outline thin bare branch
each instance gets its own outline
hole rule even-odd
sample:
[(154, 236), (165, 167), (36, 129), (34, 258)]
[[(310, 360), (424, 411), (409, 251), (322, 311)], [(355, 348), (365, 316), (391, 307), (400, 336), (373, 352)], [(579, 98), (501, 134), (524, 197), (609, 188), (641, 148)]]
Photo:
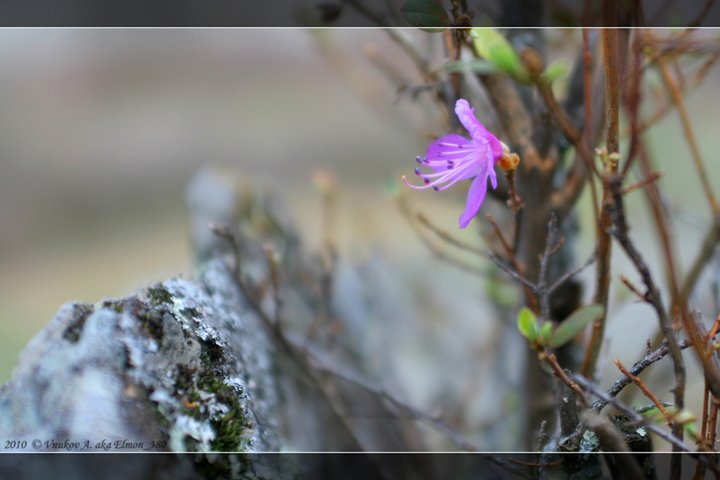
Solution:
[(691, 293), (694, 289), (703, 271), (708, 264), (720, 242), (720, 222), (715, 222), (708, 231), (703, 240), (700, 249), (692, 263), (688, 273), (680, 288), (679, 298), (683, 299), (683, 303), (687, 304)]
[(649, 176), (644, 179), (633, 184), (627, 186), (622, 189), (622, 194), (625, 195), (639, 189), (643, 189), (663, 177), (663, 172), (651, 172)]
[(536, 284), (528, 280), (524, 276), (507, 265), (505, 263), (502, 259), (492, 252), (488, 252), (487, 256), (491, 260), (502, 270), (524, 285), (529, 288), (534, 292), (537, 293), (537, 288)]
[(437, 259), (454, 266), (465, 272), (481, 276), (487, 276), (486, 271), (448, 254), (430, 240), (425, 234), (418, 223), (418, 219), (411, 211), (404, 198), (400, 197), (398, 203), (401, 213), (406, 219), (410, 225), (417, 234), (420, 240), (433, 255)]
[(720, 206), (714, 193), (704, 163), (686, 107), (681, 90), (675, 80), (672, 76), (665, 57), (659, 57), (657, 62), (662, 78), (670, 92), (679, 113), (685, 137), (691, 150), (691, 156), (700, 179), (701, 184), (709, 204), (716, 219), (720, 219)]
[(420, 224), (436, 235), (439, 238), (445, 242), (462, 250), (464, 250), (477, 255), (484, 256), (487, 251), (468, 244), (454, 237), (447, 232), (432, 224), (428, 218), (421, 212), (417, 212), (416, 217)]
[[(664, 341), (660, 346), (645, 356), (634, 364), (629, 371), (633, 375), (637, 376), (651, 365), (666, 357), (670, 351), (670, 349), (667, 341)], [(612, 386), (607, 392), (608, 397), (613, 398), (617, 396), (624, 388), (633, 382), (627, 376), (623, 376), (615, 380)], [(608, 403), (607, 401), (599, 400), (593, 403), (592, 408), (598, 411), (602, 410)], [(683, 350), (692, 346), (692, 343), (686, 340), (679, 342), (679, 348)]]
[[(286, 334), (282, 327), (282, 323), (276, 320), (263, 309), (258, 298), (253, 295), (253, 289), (249, 281), (240, 275), (235, 275), (236, 284), (245, 298), (284, 352), (289, 355), (313, 383), (319, 392), (323, 393), (332, 411), (344, 422), (344, 417), (337, 409), (317, 375), (318, 371), (330, 375), (359, 387), (373, 394), (408, 414), (412, 419), (424, 422), (444, 434), (459, 448), (468, 451), (478, 451), (477, 447), (465, 439), (455, 430), (439, 418), (428, 415), (417, 409), (397, 399), (384, 390), (363, 379), (359, 375), (343, 372), (339, 368), (326, 365), (303, 344), (297, 342)], [(218, 235), (232, 244), (235, 251), (240, 252), (235, 246), (239, 243), (227, 228), (217, 227), (212, 230)], [(353, 438), (356, 438), (351, 427), (345, 423), (346, 428)], [(235, 261), (235, 265), (241, 265), (239, 256)]]
[[(677, 333), (673, 327), (672, 321), (665, 310), (659, 291), (650, 271), (638, 249), (628, 235), (628, 226), (626, 220), (623, 200), (621, 192), (622, 176), (616, 176), (609, 182), (610, 192), (613, 198), (612, 213), (612, 233), (630, 259), (641, 276), (647, 290), (646, 296), (648, 300), (655, 309), (661, 329), (670, 349), (675, 379), (674, 394), (674, 401), (679, 411), (684, 407), (684, 400), (686, 377), (685, 365), (679, 345)], [(682, 439), (682, 426), (675, 422), (672, 433)], [(697, 349), (697, 342), (694, 342)]]
[(627, 369), (617, 358), (614, 362), (618, 369), (634, 383), (643, 393), (647, 397), (649, 398), (658, 409), (665, 417), (669, 427), (672, 427), (673, 418), (669, 411), (664, 406), (662, 403), (638, 376), (632, 374)]
[(645, 419), (642, 415), (638, 414), (635, 410), (607, 394), (581, 375), (573, 374), (571, 376), (573, 380), (589, 393), (597, 397), (604, 402), (612, 405), (626, 415), (630, 420), (642, 425), (680, 450), (686, 452), (693, 452), (694, 450), (679, 438), (672, 434), (658, 427)]
[(548, 295), (552, 294), (556, 289), (591, 265), (596, 259), (596, 254), (594, 251), (587, 260), (581, 265), (575, 269), (567, 272), (558, 278), (547, 290)]

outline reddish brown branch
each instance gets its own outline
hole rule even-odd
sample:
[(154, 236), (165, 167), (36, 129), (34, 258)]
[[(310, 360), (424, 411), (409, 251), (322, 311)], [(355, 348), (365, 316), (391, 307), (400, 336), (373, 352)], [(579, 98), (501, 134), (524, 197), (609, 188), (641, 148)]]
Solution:
[(521, 273), (523, 272), (523, 268), (514, 253), (512, 248), (502, 232), (499, 227), (493, 215), (488, 213), (486, 216), (503, 248), (508, 258), (516, 270)]
[(707, 442), (710, 450), (714, 450), (716, 442), (717, 434), (717, 430), (718, 412), (720, 408), (720, 400), (712, 398), (711, 401), (711, 411), (708, 424), (708, 434), (709, 434)]
[[(605, 74), (606, 122), (606, 145), (607, 157), (604, 162), (604, 173), (602, 177), (602, 209), (599, 217), (596, 281), (596, 290), (594, 298), (594, 303), (601, 305), (605, 313), (593, 323), (590, 341), (581, 366), (581, 373), (587, 377), (591, 377), (594, 371), (604, 332), (609, 293), (610, 279), (611, 241), (609, 230), (611, 224), (610, 211), (614, 202), (610, 190), (609, 176), (616, 174), (618, 167), (617, 159), (619, 147), (619, 87), (618, 30), (613, 28), (604, 28), (602, 32)], [(614, 1), (603, 1), (603, 8), (604, 25), (614, 26), (616, 22)]]
[(540, 81), (537, 85), (538, 91), (548, 109), (550, 114), (567, 140), (573, 145), (589, 169), (599, 175), (600, 173), (594, 163), (593, 155), (581, 131), (577, 129), (568, 115), (556, 100), (549, 83)]
[(609, 184), (603, 176), (603, 204), (599, 221), (597, 251), (596, 288), (594, 303), (603, 306), (604, 312), (602, 316), (593, 322), (590, 339), (588, 343), (588, 347), (580, 369), (581, 374), (589, 378), (593, 376), (604, 333), (606, 314), (609, 295), (610, 275), (611, 241), (609, 230), (611, 225), (610, 210), (612, 201), (609, 194)]
[[(606, 120), (606, 149), (610, 154), (619, 152), (619, 69), (620, 67), (618, 59), (618, 30), (614, 28), (604, 28), (602, 32), (604, 59), (605, 70)], [(614, 1), (604, 1), (604, 5), (614, 4)]]
[(546, 351), (540, 353), (539, 358), (547, 363), (552, 369), (555, 375), (572, 390), (577, 394), (582, 404), (587, 407), (588, 404), (583, 391), (577, 383), (572, 380), (560, 366), (555, 355), (552, 353)]
[(630, 281), (627, 277), (621, 276), (620, 278), (622, 283), (637, 297), (640, 301), (647, 302), (647, 299), (644, 293), (640, 292), (638, 288), (633, 284)]
[(639, 377), (632, 374), (627, 369), (617, 358), (614, 362), (618, 369), (631, 380), (656, 407), (664, 415), (669, 426), (672, 427), (673, 417), (667, 410), (665, 407), (642, 381)]
[(663, 177), (663, 172), (651, 172), (649, 176), (646, 178), (622, 189), (622, 194), (625, 195), (639, 189), (643, 189)]

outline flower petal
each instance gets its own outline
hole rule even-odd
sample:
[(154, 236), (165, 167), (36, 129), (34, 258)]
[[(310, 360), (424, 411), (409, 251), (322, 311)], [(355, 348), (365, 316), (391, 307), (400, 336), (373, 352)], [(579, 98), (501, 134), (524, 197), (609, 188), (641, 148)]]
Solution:
[(466, 207), (459, 219), (459, 227), (462, 229), (466, 228), (470, 221), (472, 220), (479, 210), (486, 195), (487, 189), (487, 175), (484, 174), (479, 175), (473, 180), (469, 189), (466, 203)]
[(498, 139), (484, 127), (484, 126), (476, 117), (474, 113), (474, 108), (471, 108), (467, 100), (463, 99), (459, 99), (456, 103), (455, 112), (459, 120), (470, 134), (474, 142), (480, 145), (489, 143), (494, 157), (498, 159), (503, 155), (502, 146)]
[(495, 157), (490, 149), (488, 149), (487, 156), (487, 178), (489, 178), (493, 189), (497, 189), (497, 176), (496, 172), (494, 168), (496, 161), (497, 163), (497, 158)]
[(482, 124), (476, 117), (474, 113), (474, 109), (470, 107), (468, 101), (464, 99), (460, 99), (456, 101), (455, 112), (461, 122), (476, 143), (484, 143), (488, 137), (492, 135)]

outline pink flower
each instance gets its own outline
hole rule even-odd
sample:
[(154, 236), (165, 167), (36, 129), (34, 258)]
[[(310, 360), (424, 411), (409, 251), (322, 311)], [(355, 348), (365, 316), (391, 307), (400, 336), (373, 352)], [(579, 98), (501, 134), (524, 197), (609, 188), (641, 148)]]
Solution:
[(471, 139), (455, 134), (446, 135), (431, 143), (427, 148), (426, 157), (416, 157), (417, 162), (432, 169), (433, 173), (424, 173), (417, 167), (414, 173), (424, 180), (424, 185), (418, 186), (410, 184), (405, 176), (402, 177), (403, 182), (410, 187), (417, 190), (431, 188), (437, 191), (445, 190), (462, 180), (474, 178), (469, 189), (465, 209), (459, 219), (459, 228), (464, 229), (478, 212), (486, 195), (488, 178), (492, 185), (493, 189), (497, 188), (497, 179), (494, 167), (503, 155), (503, 147), (500, 141), (484, 127), (474, 114), (474, 110), (465, 99), (460, 99), (456, 102), (455, 111), (457, 116), (470, 135)]

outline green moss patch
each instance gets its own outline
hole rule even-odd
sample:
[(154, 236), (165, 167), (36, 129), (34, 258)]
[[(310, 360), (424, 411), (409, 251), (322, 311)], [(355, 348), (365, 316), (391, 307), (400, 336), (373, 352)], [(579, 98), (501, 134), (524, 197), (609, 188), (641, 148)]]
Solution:
[(93, 312), (93, 307), (89, 305), (79, 304), (75, 304), (73, 307), (73, 320), (71, 324), (67, 326), (63, 333), (63, 338), (75, 344), (79, 339), (86, 320)]

